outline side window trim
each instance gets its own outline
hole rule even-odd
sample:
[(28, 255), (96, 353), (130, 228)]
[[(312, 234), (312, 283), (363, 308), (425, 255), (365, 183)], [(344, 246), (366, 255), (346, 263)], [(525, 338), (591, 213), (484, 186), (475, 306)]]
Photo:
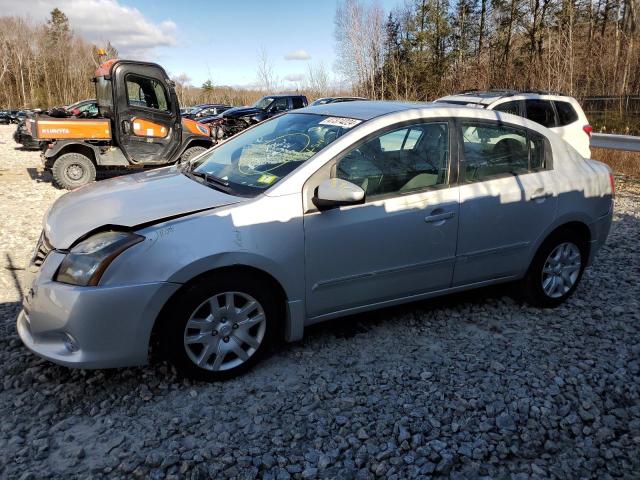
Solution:
[[(449, 117), (435, 117), (435, 118), (408, 120), (393, 124), (369, 134), (347, 147), (336, 155), (308, 177), (303, 186), (303, 202), (307, 203), (307, 196), (313, 195), (313, 191), (309, 192), (309, 188), (315, 191), (315, 186), (310, 185), (316, 183), (318, 177), (323, 178), (328, 172), (330, 179), (335, 177), (337, 163), (348, 153), (372, 139), (401, 128), (432, 123), (442, 123), (447, 124), (449, 145), (448, 156), (447, 181), (442, 184), (404, 192), (392, 192), (375, 196), (372, 200), (365, 198), (363, 205), (392, 198), (397, 198), (415, 194), (458, 186), (458, 165), (460, 150), (457, 140), (456, 125), (456, 119)], [(305, 207), (304, 214), (310, 214), (319, 211), (309, 202)], [(362, 205), (355, 205), (349, 208), (357, 208)]]
[(165, 97), (165, 101), (168, 109), (171, 104), (171, 98), (168, 93), (168, 92), (163, 83), (159, 79), (140, 74), (136, 72), (126, 72), (124, 76), (124, 83), (127, 106), (131, 108), (140, 109), (158, 114), (161, 114), (169, 116), (172, 114), (171, 110), (163, 110), (159, 108), (155, 108), (146, 106), (131, 104), (130, 101), (128, 87), (127, 83), (130, 76), (138, 77), (144, 79), (157, 83), (160, 87)]
[[(455, 120), (455, 130), (457, 138), (458, 156), (457, 169), (459, 184), (465, 184), (478, 183), (484, 181), (489, 181), (501, 178), (513, 177), (546, 171), (553, 170), (552, 152), (550, 143), (547, 137), (523, 126), (510, 124), (500, 121), (496, 122), (489, 120), (457, 117)], [(528, 152), (527, 152), (529, 171), (521, 174), (516, 174), (507, 172), (482, 179), (467, 181), (465, 177), (465, 171), (463, 167), (465, 162), (464, 146), (464, 142), (462, 130), (462, 123), (471, 122), (475, 124), (510, 128), (520, 130), (525, 133), (528, 145)], [(541, 136), (543, 139), (544, 148), (545, 168), (538, 170), (531, 170), (531, 135)]]

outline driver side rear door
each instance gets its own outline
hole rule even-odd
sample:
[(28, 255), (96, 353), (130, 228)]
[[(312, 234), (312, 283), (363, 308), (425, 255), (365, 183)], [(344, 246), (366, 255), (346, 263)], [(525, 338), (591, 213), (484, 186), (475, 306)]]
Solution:
[(115, 74), (117, 80), (115, 85), (117, 110), (114, 129), (118, 143), (126, 157), (133, 163), (166, 163), (172, 160), (180, 146), (182, 136), (178, 104), (173, 87), (166, 82), (166, 74), (159, 66), (126, 64), (117, 67)]

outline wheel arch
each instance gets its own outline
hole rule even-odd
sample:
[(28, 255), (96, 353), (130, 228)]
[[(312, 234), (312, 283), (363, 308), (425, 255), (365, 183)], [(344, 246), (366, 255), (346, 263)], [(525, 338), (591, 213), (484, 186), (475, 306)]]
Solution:
[(180, 286), (164, 304), (156, 318), (152, 328), (149, 343), (150, 348), (156, 347), (159, 332), (163, 322), (168, 320), (167, 314), (178, 299), (181, 293), (197, 282), (205, 280), (208, 276), (217, 275), (227, 275), (231, 272), (258, 278), (267, 285), (269, 289), (275, 292), (279, 299), (279, 304), (282, 308), (281, 313), (282, 322), (279, 326), (278, 338), (290, 341), (298, 339), (302, 334), (297, 334), (298, 330), (297, 328), (298, 324), (302, 325), (303, 319), (297, 317), (297, 312), (293, 312), (286, 291), (280, 282), (270, 273), (263, 269), (245, 264), (234, 264), (232, 265), (220, 266), (198, 273)]
[(539, 237), (535, 245), (531, 250), (531, 254), (527, 264), (529, 268), (542, 244), (554, 235), (563, 230), (570, 230), (575, 232), (583, 238), (584, 240), (583, 246), (585, 250), (585, 256), (590, 259), (591, 242), (593, 235), (587, 218), (567, 217), (559, 219)]
[(180, 158), (184, 153), (189, 148), (197, 146), (201, 146), (208, 149), (214, 146), (213, 142), (211, 138), (205, 137), (192, 136), (186, 141), (184, 143), (179, 150), (176, 158)]
[(90, 159), (94, 165), (98, 165), (97, 159), (98, 155), (95, 150), (95, 147), (84, 142), (55, 142), (52, 148), (45, 150), (45, 157), (47, 160), (47, 164), (52, 165), (58, 157), (67, 153), (78, 153), (83, 155)]

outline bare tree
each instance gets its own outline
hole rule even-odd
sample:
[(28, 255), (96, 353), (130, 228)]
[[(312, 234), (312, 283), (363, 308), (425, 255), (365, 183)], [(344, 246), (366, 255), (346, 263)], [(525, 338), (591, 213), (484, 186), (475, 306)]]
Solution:
[(265, 47), (261, 46), (257, 56), (256, 73), (258, 86), (265, 91), (270, 91), (275, 88), (276, 80), (273, 71), (273, 65)]

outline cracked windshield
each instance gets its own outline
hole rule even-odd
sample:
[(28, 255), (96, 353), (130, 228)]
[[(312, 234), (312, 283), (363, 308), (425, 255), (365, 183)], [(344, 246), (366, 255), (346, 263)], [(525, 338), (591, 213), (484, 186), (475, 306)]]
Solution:
[(352, 119), (311, 114), (287, 114), (266, 122), (226, 142), (194, 162), (192, 170), (194, 174), (206, 174), (225, 182), (234, 193), (243, 194), (258, 193), (274, 184), (350, 129), (357, 125), (361, 121)]

